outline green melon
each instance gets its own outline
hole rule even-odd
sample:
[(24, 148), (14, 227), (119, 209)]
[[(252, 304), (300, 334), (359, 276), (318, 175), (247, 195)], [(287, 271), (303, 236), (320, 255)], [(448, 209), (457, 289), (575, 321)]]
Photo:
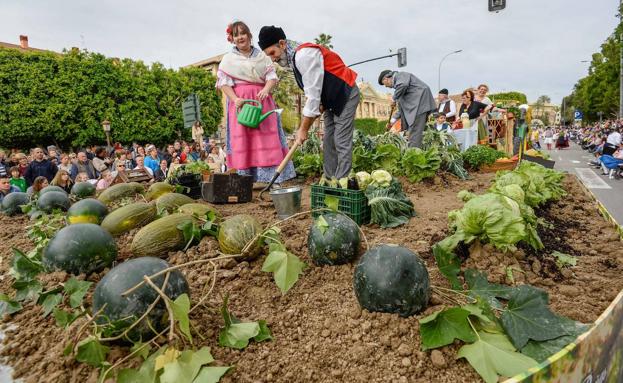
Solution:
[[(121, 296), (124, 292), (142, 282), (144, 276), (150, 276), (169, 267), (168, 263), (160, 259), (151, 257), (142, 257), (123, 262), (110, 270), (98, 283), (93, 294), (93, 314), (101, 310), (101, 314), (95, 319), (98, 324), (104, 326), (110, 323), (115, 323), (114, 329), (120, 334), (142, 316), (159, 296), (153, 288), (145, 284), (126, 296)], [(161, 298), (147, 316), (129, 332), (127, 340), (135, 342), (141, 340), (146, 341), (152, 338), (168, 325), (167, 309)], [(166, 286), (161, 290), (172, 300), (183, 294), (189, 294), (189, 286), (183, 274), (178, 270), (172, 270), (169, 275)], [(152, 278), (155, 285), (162, 288), (165, 280), (165, 274)]]
[(379, 245), (367, 251), (361, 258), (355, 268), (353, 282), (355, 294), (361, 306), (371, 312), (380, 312), (397, 313), (404, 317), (418, 313), (425, 309), (430, 298), (430, 287), (429, 276), (425, 265), (418, 255), (403, 247), (392, 245)]
[(58, 186), (52, 185), (48, 185), (39, 191), (39, 194), (40, 196), (49, 192), (61, 192), (67, 195), (66, 191), (62, 188)]
[(60, 230), (49, 242), (43, 253), (43, 264), (49, 270), (62, 270), (72, 274), (79, 274), (83, 273), (87, 274), (100, 271), (106, 267), (110, 267), (117, 256), (117, 246), (112, 236), (105, 230), (98, 225), (89, 223), (81, 223), (67, 226)]
[(243, 256), (244, 259), (252, 259), (256, 257), (260, 254), (262, 247), (262, 239), (258, 236), (263, 230), (262, 225), (251, 215), (237, 215), (227, 219), (219, 225), (218, 240), (221, 251), (226, 254), (241, 254), (246, 245), (252, 241), (256, 241)]
[(95, 196), (96, 192), (96, 186), (89, 182), (80, 182), (73, 185), (71, 189), (71, 195), (75, 196), (78, 200), (79, 199), (87, 198)]
[(21, 206), (26, 205), (30, 202), (30, 198), (27, 193), (19, 192), (13, 192), (6, 195), (3, 199), (0, 205), (2, 213), (11, 216), (17, 214), (22, 214)]
[(152, 203), (137, 202), (118, 208), (106, 216), (101, 224), (101, 226), (114, 236), (120, 235), (135, 228), (141, 227), (153, 221), (156, 217), (156, 206)]
[(141, 184), (134, 182), (124, 183), (116, 184), (107, 188), (99, 195), (98, 199), (102, 202), (108, 205), (120, 199), (128, 197), (133, 197), (144, 192), (144, 188)]
[(335, 213), (327, 213), (318, 217), (310, 229), (308, 237), (308, 254), (316, 265), (338, 265), (348, 263), (356, 259), (359, 253), (360, 239), (360, 235), (359, 228), (355, 222), (343, 214)]
[(131, 244), (131, 251), (136, 256), (149, 256), (166, 257), (169, 251), (182, 249), (186, 244), (183, 233), (178, 226), (187, 222), (195, 221), (191, 215), (177, 213), (166, 216), (150, 223), (139, 230), (134, 237)]
[(172, 185), (168, 183), (164, 182), (156, 182), (150, 186), (145, 194), (146, 201), (150, 201), (158, 199), (161, 196), (165, 194), (174, 192), (176, 188)]
[(190, 203), (179, 207), (178, 212), (186, 214), (195, 215), (199, 217), (205, 217), (208, 212), (213, 211), (216, 215), (220, 217), (220, 213), (211, 205), (202, 203)]
[(59, 209), (65, 211), (69, 209), (70, 205), (70, 201), (67, 193), (63, 191), (62, 192), (56, 191), (48, 191), (48, 192), (40, 194), (37, 201), (37, 208), (47, 213), (51, 213), (55, 209)]
[(77, 202), (70, 207), (67, 213), (67, 217), (69, 224), (88, 223), (100, 224), (108, 213), (108, 208), (103, 203), (96, 199), (88, 198)]
[(177, 193), (167, 193), (160, 196), (156, 201), (156, 206), (159, 213), (163, 212), (172, 213), (178, 210), (182, 206), (186, 204), (194, 203), (195, 201), (191, 198), (185, 195)]

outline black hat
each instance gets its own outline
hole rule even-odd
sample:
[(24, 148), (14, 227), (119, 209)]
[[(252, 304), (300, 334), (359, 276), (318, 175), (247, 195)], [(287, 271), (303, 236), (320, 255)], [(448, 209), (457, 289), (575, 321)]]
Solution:
[(445, 88), (443, 89), (442, 89), (437, 93), (442, 94), (448, 95), (449, 93), (447, 89)]
[(281, 40), (285, 40), (286, 36), (282, 28), (277, 27), (273, 26), (266, 26), (262, 27), (259, 33), (258, 43), (259, 47), (263, 50), (271, 46), (277, 44)]
[(379, 85), (383, 85), (383, 84), (382, 80), (386, 77), (390, 76), (393, 72), (390, 70), (383, 70), (380, 74), (378, 80)]

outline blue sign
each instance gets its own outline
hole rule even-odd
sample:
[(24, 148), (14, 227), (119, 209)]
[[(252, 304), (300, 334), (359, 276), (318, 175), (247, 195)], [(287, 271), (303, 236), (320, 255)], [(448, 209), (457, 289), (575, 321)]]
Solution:
[(582, 120), (583, 118), (583, 114), (581, 110), (575, 110), (574, 115), (574, 119), (577, 120)]

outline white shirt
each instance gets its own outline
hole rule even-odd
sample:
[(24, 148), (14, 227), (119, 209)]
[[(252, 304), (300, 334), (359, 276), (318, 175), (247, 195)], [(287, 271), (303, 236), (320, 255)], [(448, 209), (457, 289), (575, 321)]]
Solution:
[(322, 53), (319, 48), (302, 48), (296, 52), (295, 61), (296, 68), (301, 74), (304, 87), (304, 91), (306, 98), (306, 102), (302, 112), (304, 117), (316, 117), (320, 115), (321, 94), (322, 90), (324, 75), (324, 65)]
[(449, 99), (441, 103), (440, 104), (438, 110), (439, 113), (442, 113), (444, 109), (445, 105), (445, 103), (450, 103), (450, 112), (446, 114), (446, 117), (452, 117), (456, 115), (456, 104), (453, 100)]
[(615, 132), (610, 133), (607, 138), (607, 143), (612, 145), (617, 146), (621, 145), (622, 141), (622, 137), (620, 133), (615, 131)]

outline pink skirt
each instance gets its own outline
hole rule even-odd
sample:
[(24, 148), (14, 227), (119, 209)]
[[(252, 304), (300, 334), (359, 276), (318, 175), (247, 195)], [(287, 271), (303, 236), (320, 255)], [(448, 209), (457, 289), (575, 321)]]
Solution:
[[(227, 163), (229, 168), (238, 169), (247, 169), (255, 167), (269, 167), (279, 165), (287, 153), (287, 148), (282, 147), (279, 135), (278, 124), (278, 116), (274, 113), (270, 114), (265, 120), (261, 122), (258, 128), (248, 128), (238, 123), (236, 105), (228, 100), (227, 105), (228, 112), (227, 126), (230, 142), (230, 150), (227, 156)], [(260, 84), (238, 83), (232, 88), (238, 97), (244, 99), (257, 99), (258, 92), (264, 87)], [(262, 114), (276, 108), (273, 98), (270, 96), (262, 101)]]

